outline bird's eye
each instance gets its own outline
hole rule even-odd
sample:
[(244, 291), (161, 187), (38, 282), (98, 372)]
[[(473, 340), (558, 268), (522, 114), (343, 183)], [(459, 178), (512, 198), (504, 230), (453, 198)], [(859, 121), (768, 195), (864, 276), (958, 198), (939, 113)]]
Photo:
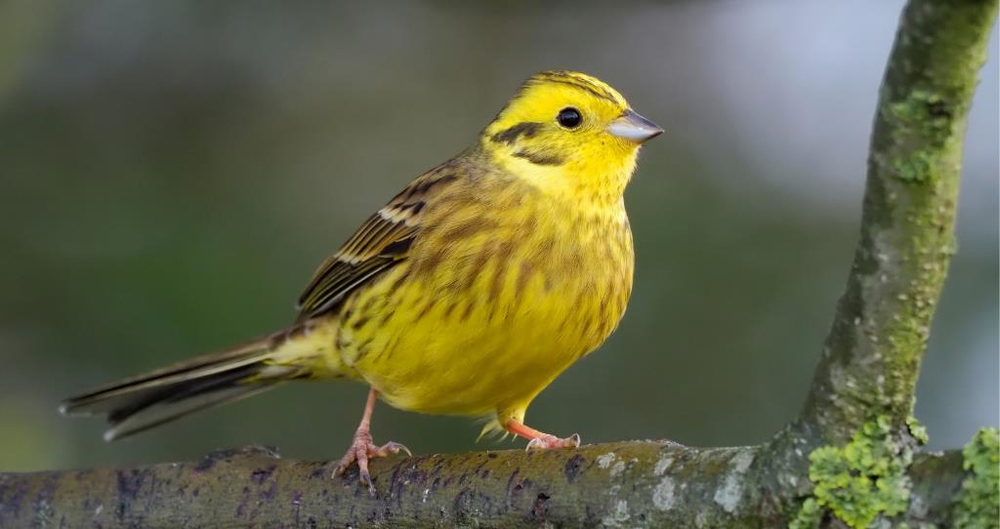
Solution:
[(558, 123), (562, 126), (569, 129), (576, 129), (582, 122), (582, 115), (576, 108), (570, 107), (566, 107), (560, 111), (556, 118)]

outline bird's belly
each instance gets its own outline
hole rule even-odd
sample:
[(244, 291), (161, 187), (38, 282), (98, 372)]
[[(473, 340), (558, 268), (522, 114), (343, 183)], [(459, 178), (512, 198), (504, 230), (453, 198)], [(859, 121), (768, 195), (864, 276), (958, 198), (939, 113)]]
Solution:
[[(384, 307), (369, 307), (380, 312), (378, 324), (361, 326), (349, 333), (355, 349), (345, 355), (345, 361), (361, 374), (393, 406), (407, 410), (443, 414), (479, 415), (526, 404), (574, 361), (599, 346), (615, 327), (624, 311), (631, 285), (631, 270), (616, 270), (604, 262), (583, 279), (573, 274), (563, 278), (524, 268), (514, 271), (488, 264), (466, 284), (457, 284), (453, 277), (432, 278), (406, 290), (386, 291)], [(392, 285), (391, 277), (379, 283)], [(389, 274), (402, 276), (406, 270)], [(349, 319), (344, 327), (351, 329)]]
[(384, 365), (379, 362), (362, 362), (359, 369), (372, 384), (381, 391), (388, 402), (399, 408), (430, 413), (473, 415), (485, 414), (519, 402), (529, 400), (590, 347), (577, 340), (556, 340), (557, 331), (545, 325), (476, 325), (475, 318), (469, 318), (466, 326), (459, 323), (437, 326), (442, 336), (435, 339), (421, 332), (401, 338), (396, 347), (386, 353)]

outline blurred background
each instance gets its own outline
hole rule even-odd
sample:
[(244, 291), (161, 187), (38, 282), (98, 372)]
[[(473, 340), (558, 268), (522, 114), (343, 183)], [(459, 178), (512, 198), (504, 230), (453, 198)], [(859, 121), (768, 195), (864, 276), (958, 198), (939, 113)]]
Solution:
[[(276, 445), (287, 458), (339, 459), (361, 414), (366, 388), (349, 383), (295, 384), (110, 445), (101, 441), (102, 421), (61, 418), (55, 409), (62, 398), (110, 381), (261, 335), (290, 323), (294, 301), (319, 262), (412, 177), (463, 149), (526, 77), (540, 68), (578, 69), (599, 76), (623, 92), (634, 108), (668, 130), (647, 146), (627, 197), (638, 256), (635, 293), (623, 324), (602, 350), (571, 368), (535, 401), (527, 420), (537, 428), (564, 435), (578, 431), (586, 442), (665, 437), (690, 445), (735, 445), (762, 442), (798, 412), (849, 266), (858, 231), (868, 137), (881, 76), (903, 1), (682, 1), (603, 7), (567, 3), (545, 7), (510, 0), (486, 6), (442, 2), (341, 5), (322, 3), (13, 1), (0, 3), (0, 442), (0, 470), (25, 470), (193, 459), (217, 448), (254, 443)], [(918, 391), (917, 415), (928, 427), (933, 448), (960, 446), (982, 425), (998, 425), (998, 71), (995, 33), (970, 120), (958, 227), (960, 244), (937, 316)], [(419, 454), (521, 446), (503, 442), (474, 443), (479, 426), (466, 419), (412, 415), (378, 405), (372, 426), (376, 440), (399, 440)]]

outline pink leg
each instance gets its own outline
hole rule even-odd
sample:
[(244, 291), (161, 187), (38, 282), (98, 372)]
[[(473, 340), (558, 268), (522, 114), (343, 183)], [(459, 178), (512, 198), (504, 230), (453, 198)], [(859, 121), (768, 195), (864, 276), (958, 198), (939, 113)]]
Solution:
[(578, 434), (574, 434), (567, 438), (561, 439), (554, 436), (534, 429), (522, 423), (510, 419), (504, 426), (507, 431), (521, 437), (529, 440), (526, 450), (537, 449), (546, 449), (565, 448), (569, 447), (576, 448), (580, 446), (581, 440)]
[(370, 423), (371, 417), (378, 393), (375, 389), (370, 389), (365, 409), (360, 423), (354, 435), (352, 443), (346, 454), (344, 455), (333, 475), (341, 475), (352, 463), (357, 462), (359, 469), (359, 478), (362, 484), (368, 485), (370, 494), (374, 495), (376, 491), (369, 472), (368, 463), (371, 458), (382, 457), (402, 451), (412, 456), (410, 451), (404, 445), (394, 442), (389, 442), (380, 447), (373, 444), (370, 429)]

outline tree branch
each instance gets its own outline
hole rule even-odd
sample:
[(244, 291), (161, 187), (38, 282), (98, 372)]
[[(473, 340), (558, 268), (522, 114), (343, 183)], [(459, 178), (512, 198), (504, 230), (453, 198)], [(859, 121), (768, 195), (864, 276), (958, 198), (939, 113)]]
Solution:
[(996, 432), (982, 434), (973, 465), (960, 453), (914, 454), (916, 442), (909, 423), (915, 384), (933, 313), (955, 245), (953, 234), (963, 139), (968, 111), (999, 0), (911, 0), (905, 9), (880, 96), (872, 141), (859, 247), (801, 417), (763, 446), (701, 449), (662, 442), (628, 442), (541, 453), (510, 451), (378, 460), (371, 464), (379, 494), (370, 498), (353, 473), (332, 480), (327, 464), (284, 460), (263, 449), (215, 453), (198, 462), (154, 465), (140, 468), (0, 474), (0, 527), (94, 526), (98, 527), (273, 526), (514, 527), (772, 527), (792, 522), (798, 527), (851, 524), (863, 528), (875, 520), (950, 525), (957, 505), (968, 505), (962, 517), (995, 512), (995, 481), (969, 481), (977, 474), (962, 469), (995, 468), (997, 441)]
[(871, 142), (860, 238), (846, 288), (825, 344), (802, 417), (804, 425), (826, 442), (844, 442), (865, 422), (884, 414), (901, 428), (912, 412), (914, 390), (933, 315), (955, 247), (954, 227), (966, 122), (979, 72), (986, 59), (987, 42), (997, 10), (997, 0), (911, 0), (905, 9), (883, 83)]
[[(541, 527), (547, 522), (556, 527), (687, 527), (698, 521), (705, 527), (771, 527), (783, 524), (788, 501), (762, 495), (761, 482), (772, 478), (770, 470), (757, 464), (757, 447), (696, 449), (665, 442), (632, 442), (585, 446), (578, 450), (528, 453), (519, 450), (376, 460), (372, 466), (379, 494), (370, 498), (354, 471), (343, 478), (331, 478), (331, 464), (280, 459), (271, 452), (260, 448), (213, 454), (198, 462), (160, 464), (141, 468), (67, 471), (0, 475), (0, 526), (5, 527), (346, 527), (386, 526), (391, 527)], [(953, 496), (932, 491), (957, 491), (962, 477), (961, 454), (922, 456), (911, 469), (916, 491), (928, 490), (920, 499), (926, 510), (917, 520), (943, 522)]]

